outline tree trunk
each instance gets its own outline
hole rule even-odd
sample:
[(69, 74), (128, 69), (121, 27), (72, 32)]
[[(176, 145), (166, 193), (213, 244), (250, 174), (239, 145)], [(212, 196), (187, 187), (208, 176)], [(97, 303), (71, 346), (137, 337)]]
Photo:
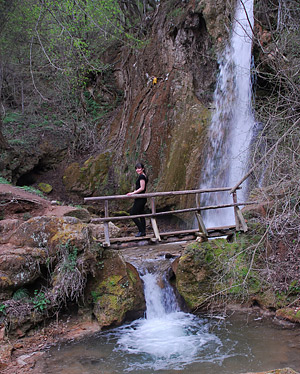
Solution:
[(2, 126), (3, 128), (2, 119), (0, 116), (0, 150), (5, 150), (10, 148), (9, 145), (2, 132)]

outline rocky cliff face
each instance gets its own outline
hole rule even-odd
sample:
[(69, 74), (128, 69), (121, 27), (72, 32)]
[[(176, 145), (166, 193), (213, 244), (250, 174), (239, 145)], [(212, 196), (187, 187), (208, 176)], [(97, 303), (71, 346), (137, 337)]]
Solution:
[[(143, 159), (148, 169), (152, 189), (161, 190), (174, 190), (194, 188), (198, 186), (198, 178), (201, 165), (201, 156), (205, 142), (205, 133), (210, 117), (210, 107), (215, 84), (217, 66), (215, 52), (218, 37), (225, 22), (222, 10), (227, 10), (224, 5), (208, 2), (201, 2), (196, 6), (194, 2), (186, 4), (179, 3), (174, 7), (173, 2), (161, 3), (156, 16), (153, 19), (147, 43), (140, 51), (123, 50), (123, 58), (126, 62), (121, 71), (121, 80), (125, 95), (121, 119), (113, 124), (117, 133), (117, 158), (123, 157), (122, 166), (116, 168), (121, 180), (124, 175), (130, 175), (136, 160)], [(118, 184), (121, 192), (125, 192), (129, 185)]]

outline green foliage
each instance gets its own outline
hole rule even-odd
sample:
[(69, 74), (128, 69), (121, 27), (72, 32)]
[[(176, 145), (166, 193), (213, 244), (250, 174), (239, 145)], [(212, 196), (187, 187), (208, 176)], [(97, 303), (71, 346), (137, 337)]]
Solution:
[(0, 306), (0, 313), (3, 313), (1, 314), (6, 315), (6, 305), (3, 303), (1, 303)]
[(287, 294), (288, 292), (289, 296), (291, 294), (300, 294), (300, 282), (297, 280), (293, 280), (290, 284), (288, 288)]
[(10, 145), (15, 146), (13, 145), (17, 146), (21, 146), (26, 145), (26, 142), (22, 139), (9, 139), (8, 142)]
[(29, 186), (21, 186), (23, 187), (18, 187), (27, 192), (29, 192), (35, 194), (41, 197), (44, 197), (43, 193), (39, 190), (33, 187)]
[(6, 113), (8, 114), (4, 117), (3, 122), (4, 124), (8, 123), (12, 123), (14, 122), (18, 123), (20, 119), (20, 114), (15, 112), (10, 112), (12, 113)]
[(41, 312), (45, 310), (47, 307), (47, 305), (51, 304), (50, 300), (49, 300), (44, 292), (37, 290), (35, 290), (34, 293), (33, 303), (34, 307), (36, 310)]
[(106, 115), (119, 104), (124, 94), (116, 89), (110, 90), (111, 79), (107, 79), (104, 85), (113, 96), (109, 99), (102, 93), (94, 97), (84, 93), (97, 75), (111, 74), (111, 66), (106, 60), (108, 50), (115, 46), (120, 47), (126, 43), (127, 47), (138, 48), (144, 43), (140, 38), (146, 15), (153, 7), (153, 1), (132, 1), (127, 4), (118, 0), (95, 1), (91, 0), (81, 1), (62, 0), (57, 2), (50, 0), (29, 0), (17, 5), (15, 1), (0, 2), (0, 48), (2, 75), (2, 103), (7, 113), (3, 121), (3, 133), (11, 147), (32, 150), (38, 147), (45, 132), (65, 145), (70, 147), (71, 152), (85, 152), (98, 144), (98, 120)]
[(68, 260), (67, 264), (65, 264), (65, 269), (67, 269), (69, 271), (74, 271), (75, 267), (76, 269), (77, 257), (77, 252), (78, 252), (77, 248), (74, 247), (72, 251), (69, 253)]
[(184, 12), (184, 9), (182, 8), (175, 8), (171, 10), (167, 15), (167, 19), (172, 20), (176, 19), (176, 18), (181, 16)]
[(72, 247), (72, 246), (69, 241), (67, 243), (61, 246), (61, 251), (63, 255), (61, 268), (63, 272), (73, 272), (76, 268), (78, 252), (78, 250), (76, 247)]
[(0, 184), (12, 184), (4, 178), (0, 176)]
[(127, 281), (123, 283), (122, 282), (120, 286), (122, 287), (120, 288), (128, 288), (129, 286), (129, 281), (127, 280)]
[(93, 303), (97, 303), (97, 302), (99, 299), (101, 295), (98, 291), (93, 291), (95, 290), (91, 291), (91, 295), (93, 300)]

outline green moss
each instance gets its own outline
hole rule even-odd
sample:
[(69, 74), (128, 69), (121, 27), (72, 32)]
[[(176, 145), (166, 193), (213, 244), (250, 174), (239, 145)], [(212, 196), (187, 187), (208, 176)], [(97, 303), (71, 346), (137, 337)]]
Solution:
[(72, 192), (79, 192), (83, 194), (92, 194), (107, 195), (109, 190), (108, 186), (109, 184), (109, 170), (111, 166), (112, 162), (112, 155), (108, 152), (94, 157), (92, 157), (85, 161), (82, 167), (77, 163), (73, 163), (66, 168), (64, 178), (63, 176), (63, 181), (66, 187), (66, 189)]
[(290, 321), (299, 323), (300, 321), (300, 309), (298, 308), (281, 308), (283, 309), (279, 309), (276, 314), (277, 316)]
[(97, 288), (96, 292), (98, 292), (99, 296), (105, 294), (105, 293), (119, 295), (122, 293), (122, 289), (119, 286), (120, 281), (122, 280), (122, 276), (120, 275), (113, 275), (109, 277), (108, 277), (99, 284)]
[[(162, 145), (164, 155), (168, 155), (166, 159), (162, 160), (164, 166), (160, 168), (164, 173), (159, 177), (157, 189), (163, 191), (182, 190), (191, 188), (195, 188), (195, 174), (201, 167), (199, 160), (203, 145), (204, 133), (210, 118), (210, 110), (204, 106), (199, 105), (199, 101), (195, 101), (193, 94), (186, 94), (190, 96), (189, 107), (194, 110), (187, 110), (187, 107), (184, 105), (176, 107), (176, 118), (174, 118), (175, 126), (172, 137), (172, 141)], [(178, 198), (174, 197), (170, 197), (162, 202), (166, 205), (178, 204)], [(184, 198), (180, 198), (180, 203), (184, 206)]]
[(40, 190), (44, 193), (49, 194), (52, 190), (53, 189), (51, 185), (49, 184), (43, 183), (39, 183), (38, 186), (39, 190)]
[(137, 283), (138, 279), (138, 277), (136, 273), (127, 268), (127, 274), (129, 278), (130, 281), (132, 282), (133, 286)]
[(211, 295), (221, 295), (229, 301), (236, 301), (238, 302), (253, 298), (264, 300), (271, 306), (271, 299), (264, 295), (268, 288), (268, 284), (263, 280), (256, 264), (260, 261), (260, 250), (264, 251), (264, 247), (257, 247), (254, 245), (258, 242), (260, 238), (254, 238), (250, 235), (246, 234), (239, 234), (235, 242), (227, 242), (227, 240), (222, 238), (200, 243), (195, 242), (188, 246), (180, 259), (176, 276), (177, 286), (180, 293), (184, 298), (188, 305), (197, 308), (207, 299), (211, 300)]
[(105, 294), (99, 299), (99, 303), (101, 307), (103, 307), (108, 308), (111, 312), (116, 311), (120, 312), (120, 307), (119, 303), (120, 301), (118, 296), (116, 295)]

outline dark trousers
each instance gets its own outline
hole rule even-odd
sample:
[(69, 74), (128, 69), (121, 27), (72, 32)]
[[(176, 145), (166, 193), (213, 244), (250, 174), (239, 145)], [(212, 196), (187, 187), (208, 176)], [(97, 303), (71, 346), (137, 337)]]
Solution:
[[(144, 198), (134, 199), (134, 203), (131, 209), (130, 210), (130, 215), (135, 215), (144, 214), (144, 208), (147, 200)], [(142, 218), (133, 218), (134, 223), (135, 223), (138, 228), (139, 232), (144, 233), (145, 233), (146, 229), (146, 222), (144, 217), (140, 217)]]

